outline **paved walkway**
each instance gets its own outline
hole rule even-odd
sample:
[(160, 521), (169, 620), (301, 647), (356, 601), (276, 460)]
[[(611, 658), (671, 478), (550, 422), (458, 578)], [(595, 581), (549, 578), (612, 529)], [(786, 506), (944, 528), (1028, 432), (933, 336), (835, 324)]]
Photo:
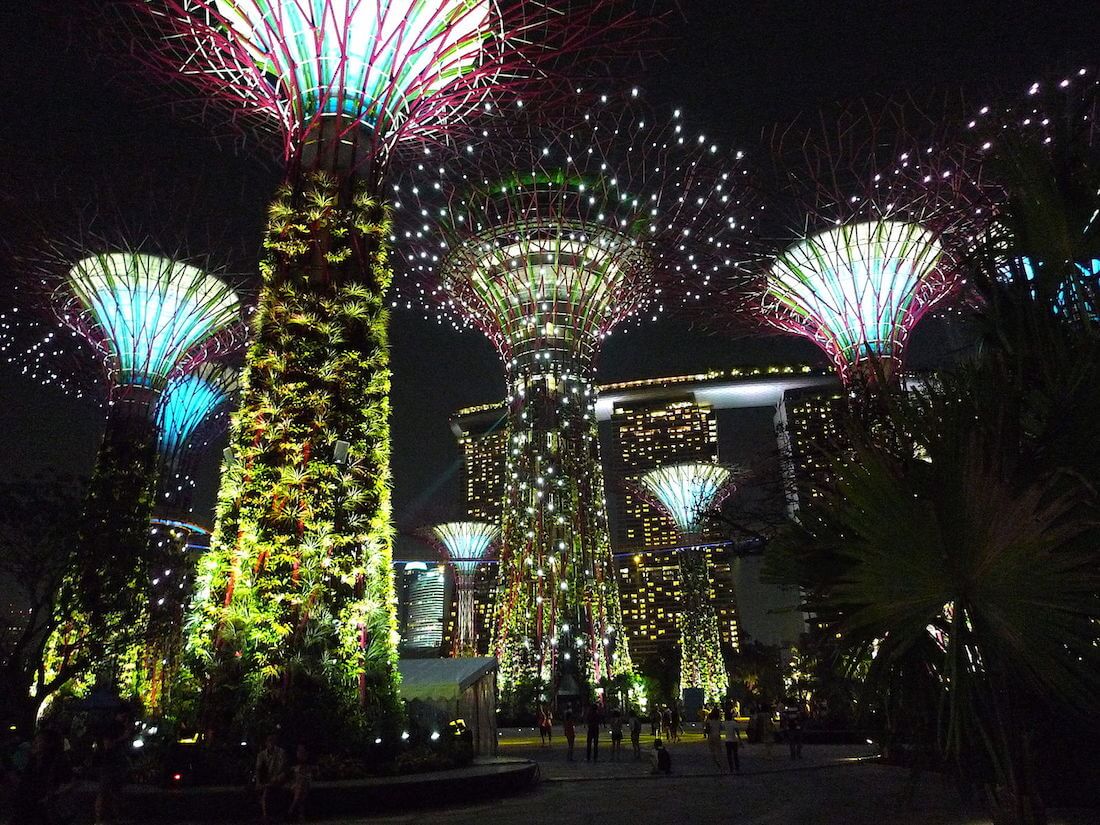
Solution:
[[(504, 730), (500, 739), (499, 755), (535, 760), (540, 764), (543, 781), (570, 781), (592, 779), (635, 779), (649, 775), (653, 737), (645, 735), (641, 738), (642, 760), (636, 761), (633, 757), (629, 739), (624, 740), (623, 752), (617, 761), (611, 761), (610, 739), (606, 734), (601, 736), (598, 762), (585, 762), (585, 737), (578, 731), (573, 762), (567, 761), (567, 748), (563, 737), (557, 729), (551, 745), (542, 746), (538, 737), (524, 731)], [(749, 745), (743, 742), (739, 750), (742, 774), (770, 773), (853, 763), (873, 757), (877, 752), (873, 746), (804, 746), (802, 760), (792, 761), (785, 745), (776, 744), (769, 748), (762, 745)], [(712, 776), (728, 774), (724, 745), (720, 752), (720, 764), (716, 766), (700, 732), (690, 731), (677, 742), (667, 743), (676, 776)]]
[[(555, 730), (554, 745), (544, 748), (530, 732), (503, 731), (500, 756), (536, 759), (540, 764), (543, 781), (534, 791), (490, 803), (463, 805), (456, 800), (432, 800), (440, 807), (397, 815), (363, 813), (363, 818), (328, 820), (329, 825), (598, 825), (836, 825), (977, 825), (991, 821), (981, 807), (963, 807), (952, 785), (936, 775), (926, 776), (912, 789), (907, 771), (866, 760), (873, 749), (855, 746), (806, 746), (802, 761), (791, 761), (785, 747), (742, 746), (742, 775), (734, 776), (717, 770), (698, 732), (671, 746), (674, 776), (650, 776), (647, 762), (609, 761), (609, 742), (601, 741), (601, 761), (586, 764), (581, 747), (578, 761), (566, 762), (564, 741)], [(1068, 812), (1051, 812), (1050, 825), (1094, 825), (1099, 819), (1096, 811)]]

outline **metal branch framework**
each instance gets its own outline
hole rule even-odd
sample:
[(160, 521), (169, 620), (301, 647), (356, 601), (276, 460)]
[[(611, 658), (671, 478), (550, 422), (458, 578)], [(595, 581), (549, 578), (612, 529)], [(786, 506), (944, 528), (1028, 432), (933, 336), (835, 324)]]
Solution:
[[(738, 284), (726, 294), (731, 314), (753, 314), (762, 324), (808, 338), (822, 348), (845, 383), (857, 372), (872, 380), (880, 374), (888, 378), (900, 369), (911, 330), (929, 310), (945, 302), (966, 285), (959, 261), (993, 218), (993, 190), (983, 181), (980, 166), (942, 127), (930, 121), (913, 130), (905, 123), (913, 114), (889, 105), (884, 111), (852, 110), (822, 116), (820, 124), (797, 124), (778, 135), (773, 145), (775, 170), (769, 192), (773, 216), (787, 224), (773, 243), (761, 242), (756, 288), (746, 291)], [(917, 130), (933, 136), (917, 138)]]
[(681, 696), (688, 690), (700, 690), (705, 703), (721, 703), (728, 690), (728, 679), (722, 654), (717, 616), (710, 598), (710, 577), (704, 550), (698, 544), (702, 537), (704, 516), (718, 507), (734, 490), (738, 474), (730, 468), (714, 462), (686, 462), (658, 467), (641, 476), (636, 485), (638, 492), (662, 509), (670, 516), (691, 546), (681, 548), (679, 553), (683, 599), (680, 617), (680, 637), (681, 660), (680, 689)]
[(506, 366), (509, 388), (507, 485), (494, 646), (501, 663), (501, 681), (508, 691), (557, 690), (564, 679), (592, 689), (631, 670), (611, 555), (595, 421), (595, 366), (603, 338), (623, 323), (663, 309), (662, 282), (679, 281), (684, 292), (705, 287), (730, 263), (742, 227), (738, 222), (741, 199), (740, 165), (702, 135), (689, 134), (679, 117), (654, 122), (633, 100), (605, 102), (607, 106), (587, 113), (581, 123), (549, 130), (522, 123), (513, 141), (494, 146), (466, 145), (463, 163), (434, 169), (422, 163), (415, 183), (397, 187), (397, 216), (407, 227), (399, 238), (406, 266), (398, 297), (430, 307), (456, 324), (476, 326), (493, 342)]
[(454, 571), (457, 605), (457, 625), (452, 644), (452, 656), (473, 655), (477, 649), (477, 638), (474, 612), (475, 580), (474, 575), (478, 566), (492, 555), (500, 539), (500, 529), (494, 525), (476, 521), (454, 521), (441, 523), (422, 531), (422, 536), (435, 547), (445, 561), (449, 563)]
[(231, 106), (235, 116), (277, 129), (284, 139), (285, 158), (292, 160), (326, 121), (338, 123), (338, 140), (354, 144), (361, 163), (383, 162), (402, 143), (438, 142), (512, 100), (542, 96), (564, 59), (574, 60), (585, 51), (620, 50), (640, 33), (642, 20), (616, 0), (591, 0), (572, 3), (564, 0), (299, 0), (132, 0), (162, 35), (149, 62), (198, 86), (207, 97)]

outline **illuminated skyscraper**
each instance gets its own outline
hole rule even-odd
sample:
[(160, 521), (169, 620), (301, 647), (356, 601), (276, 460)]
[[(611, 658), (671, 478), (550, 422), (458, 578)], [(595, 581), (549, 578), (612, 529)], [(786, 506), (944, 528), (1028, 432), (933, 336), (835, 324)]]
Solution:
[(503, 514), (506, 487), (505, 474), (507, 439), (506, 414), (501, 406), (488, 405), (484, 408), (464, 410), (450, 423), (463, 455), (462, 481), (466, 512), (470, 518), (500, 525)]
[(404, 608), (401, 638), (402, 651), (407, 655), (431, 657), (439, 655), (443, 641), (443, 635), (446, 591), (447, 587), (444, 565), (410, 562), (405, 564), (401, 577), (401, 587), (404, 592), (403, 604)]
[(846, 395), (837, 389), (823, 391), (816, 388), (788, 390), (777, 407), (775, 417), (776, 434), (779, 443), (783, 489), (788, 516), (795, 518), (803, 495), (816, 495), (816, 490), (829, 479), (828, 455), (833, 454), (843, 445), (844, 433), (840, 424), (846, 411)]

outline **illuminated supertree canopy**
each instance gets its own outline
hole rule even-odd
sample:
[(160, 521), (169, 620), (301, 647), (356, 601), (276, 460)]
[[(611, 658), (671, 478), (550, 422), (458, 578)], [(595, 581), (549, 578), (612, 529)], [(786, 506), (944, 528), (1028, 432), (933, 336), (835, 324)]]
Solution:
[(464, 163), (420, 164), (415, 179), (396, 188), (396, 214), (406, 225), (396, 238), (404, 253), (405, 271), (396, 299), (421, 305), (460, 326), (476, 326), (493, 342), (505, 364), (509, 387), (507, 484), (494, 648), (501, 661), (501, 683), (518, 697), (529, 687), (556, 689), (566, 677), (590, 688), (631, 671), (608, 536), (595, 416), (595, 367), (602, 340), (623, 322), (660, 313), (664, 302), (663, 284), (677, 282), (679, 295), (707, 287), (734, 256), (741, 185), (738, 162), (701, 135), (689, 133), (677, 113), (669, 120), (652, 119), (632, 97), (608, 102), (573, 124), (548, 128), (521, 121), (511, 141), (463, 148)]
[[(224, 475), (214, 535), (199, 586), (209, 600), (198, 606), (190, 642), (209, 682), (233, 684), (244, 678), (248, 688), (234, 693), (244, 705), (268, 703), (278, 680), (253, 678), (253, 674), (278, 672), (298, 686), (344, 695), (357, 682), (358, 702), (380, 723), (396, 719), (396, 622), (391, 571), (388, 314), (382, 299), (392, 278), (387, 259), (392, 217), (382, 197), (386, 171), (402, 147), (424, 154), (503, 109), (525, 109), (554, 92), (561, 70), (574, 71), (584, 58), (629, 48), (642, 21), (619, 0), (525, 2), (521, 0), (382, 0), (130, 0), (149, 42), (136, 52), (150, 64), (196, 86), (239, 118), (273, 128), (282, 137), (288, 177), (270, 208), (254, 342), (246, 359), (241, 406), (231, 435), (234, 464)], [(276, 637), (269, 628), (283, 626), (294, 630)]]
[(689, 462), (660, 466), (642, 475), (639, 481), (648, 493), (649, 499), (655, 499), (674, 521), (679, 531), (687, 537), (697, 536), (702, 533), (704, 518), (707, 513), (721, 505), (722, 501), (732, 492), (735, 475), (731, 469), (720, 464), (708, 462)]
[(761, 241), (758, 286), (746, 292), (739, 283), (730, 292), (729, 308), (754, 313), (765, 325), (807, 338), (822, 349), (846, 384), (858, 375), (864, 380), (889, 379), (899, 371), (912, 330), (925, 314), (957, 293), (966, 284), (961, 260), (993, 215), (990, 196), (970, 153), (950, 150), (946, 136), (919, 137), (905, 126), (900, 112), (889, 108), (885, 112), (846, 111), (806, 129), (797, 124), (781, 134), (773, 144), (775, 172), (769, 206), (774, 220), (786, 223), (773, 241)]
[[(679, 549), (683, 599), (680, 617), (680, 693), (694, 689), (701, 690), (706, 704), (723, 702), (728, 689), (728, 678), (722, 653), (717, 616), (710, 598), (710, 575), (704, 549), (697, 544)], [(718, 507), (733, 491), (738, 474), (730, 468), (714, 462), (687, 462), (657, 467), (643, 474), (637, 482), (638, 491), (671, 516), (687, 542), (698, 543), (702, 538), (705, 516)]]
[(207, 362), (193, 372), (179, 375), (170, 380), (161, 398), (156, 411), (162, 456), (171, 456), (184, 448), (188, 440), (212, 414), (229, 402), (239, 385), (237, 370), (227, 366)]
[(843, 225), (808, 237), (779, 254), (767, 275), (768, 287), (764, 297), (765, 316), (775, 327), (808, 337), (821, 347), (842, 373), (866, 358), (900, 359), (911, 330), (925, 313), (953, 292), (957, 282), (955, 271), (944, 267), (944, 251), (933, 233), (914, 223), (884, 220)]
[(354, 163), (375, 164), (403, 143), (441, 140), (513, 100), (536, 100), (559, 71), (554, 64), (603, 49), (621, 48), (635, 36), (641, 21), (608, 0), (529, 2), (502, 0), (224, 0), (131, 0), (152, 19), (160, 43), (153, 59), (159, 66), (200, 87), (205, 94), (232, 108), (236, 117), (255, 117), (263, 125), (275, 127), (283, 136), (286, 158), (293, 159), (328, 123), (335, 126), (324, 138), (355, 153)]
[(166, 258), (127, 251), (102, 253), (82, 259), (69, 272), (67, 286), (76, 300), (61, 307), (62, 320), (87, 338), (93, 346), (104, 353), (116, 387), (133, 386), (161, 390), (183, 359), (197, 346), (238, 321), (242, 310), (237, 295), (227, 283), (195, 266)]
[(457, 625), (452, 644), (452, 655), (472, 655), (477, 648), (474, 608), (474, 575), (478, 567), (491, 556), (500, 538), (499, 528), (488, 523), (475, 521), (452, 521), (435, 525), (423, 531), (422, 535), (435, 547), (454, 570), (457, 604)]

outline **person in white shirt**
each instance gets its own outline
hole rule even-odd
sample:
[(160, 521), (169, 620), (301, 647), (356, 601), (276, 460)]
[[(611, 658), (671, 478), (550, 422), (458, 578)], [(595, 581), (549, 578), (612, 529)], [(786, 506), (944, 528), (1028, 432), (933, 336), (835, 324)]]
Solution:
[(727, 760), (731, 774), (734, 773), (740, 773), (739, 752), (740, 738), (739, 729), (733, 713), (731, 712), (726, 714), (726, 718), (723, 724), (723, 729), (725, 740), (725, 745)]

